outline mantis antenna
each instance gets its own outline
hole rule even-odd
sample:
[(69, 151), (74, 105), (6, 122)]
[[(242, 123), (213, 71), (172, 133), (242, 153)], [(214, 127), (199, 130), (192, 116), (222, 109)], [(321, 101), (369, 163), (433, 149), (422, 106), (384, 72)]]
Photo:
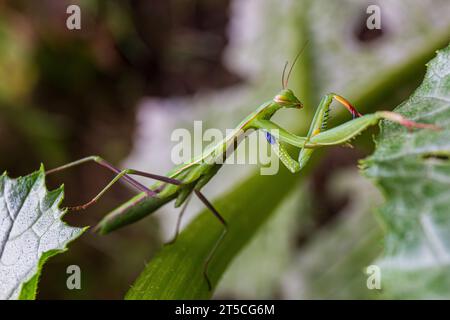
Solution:
[[(298, 59), (303, 52), (308, 43), (308, 39), (296, 56), (291, 66), (287, 75), (287, 77), (283, 84), (283, 88), (287, 88), (288, 82), (292, 71)], [(283, 72), (283, 78), (284, 76), (284, 70)]]
[(283, 71), (282, 74), (281, 83), (282, 81), (282, 89), (286, 89), (286, 84), (284, 79), (285, 77), (285, 72), (288, 65), (288, 61), (286, 61), (284, 65)]

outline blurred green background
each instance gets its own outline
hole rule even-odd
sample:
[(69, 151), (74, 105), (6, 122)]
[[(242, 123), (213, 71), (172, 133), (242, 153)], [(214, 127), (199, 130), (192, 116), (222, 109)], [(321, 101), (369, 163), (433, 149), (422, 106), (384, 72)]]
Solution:
[[(450, 39), (450, 3), (444, 0), (416, 1), (349, 1), (202, 0), (192, 1), (170, 0), (13, 1), (2, 0), (0, 5), (0, 168), (13, 176), (24, 175), (37, 169), (42, 161), (48, 169), (88, 155), (98, 154), (115, 164), (160, 173), (170, 169), (171, 131), (180, 127), (191, 129), (194, 120), (204, 120), (207, 127), (231, 128), (261, 103), (271, 98), (279, 89), (284, 60), (292, 59), (307, 39), (308, 46), (292, 76), (291, 86), (306, 105), (301, 115), (288, 113), (277, 116), (277, 121), (297, 132), (305, 131), (315, 107), (323, 94), (333, 91), (348, 97), (364, 112), (379, 109), (391, 109), (411, 93), (421, 80), (425, 71), (424, 63)], [(312, 158), (312, 172), (300, 180), (259, 233), (235, 260), (219, 285), (215, 298), (372, 298), (365, 284), (364, 268), (382, 251), (382, 234), (371, 213), (382, 200), (377, 190), (357, 172), (357, 161), (373, 151), (372, 130), (361, 137), (353, 148), (332, 148)], [(70, 245), (70, 251), (51, 259), (44, 268), (38, 299), (121, 299), (145, 264), (174, 230), (175, 211), (165, 207), (156, 215), (104, 237), (89, 233)], [(62, 183), (66, 186), (66, 206), (87, 202), (112, 176), (92, 163), (48, 178), (51, 189)], [(94, 225), (102, 216), (132, 195), (134, 191), (122, 185), (115, 187), (95, 206), (83, 212), (69, 213), (65, 219), (74, 226)], [(255, 166), (229, 167), (223, 169), (206, 190), (211, 197), (219, 195), (252, 171)], [(65, 269), (71, 264), (80, 265), (82, 272), (82, 290), (67, 290)], [(381, 8), (382, 30), (369, 30), (366, 25), (368, 5), (376, 3)], [(81, 9), (81, 30), (67, 30), (68, 4), (78, 4)], [(195, 202), (189, 210), (190, 217), (202, 207)], [(347, 119), (336, 113), (335, 120)]]

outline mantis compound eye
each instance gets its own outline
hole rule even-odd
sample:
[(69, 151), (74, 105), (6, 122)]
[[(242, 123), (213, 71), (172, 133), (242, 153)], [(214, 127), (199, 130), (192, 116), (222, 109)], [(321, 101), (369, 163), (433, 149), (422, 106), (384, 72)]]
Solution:
[(298, 99), (294, 97), (290, 97), (280, 94), (278, 95), (276, 95), (274, 99), (273, 98), (274, 102), (278, 103), (287, 107), (293, 107), (299, 109), (300, 109), (304, 106), (303, 105)]
[(275, 102), (282, 104), (286, 104), (291, 103), (291, 101), (287, 99), (288, 98), (282, 95), (276, 95), (274, 99)]

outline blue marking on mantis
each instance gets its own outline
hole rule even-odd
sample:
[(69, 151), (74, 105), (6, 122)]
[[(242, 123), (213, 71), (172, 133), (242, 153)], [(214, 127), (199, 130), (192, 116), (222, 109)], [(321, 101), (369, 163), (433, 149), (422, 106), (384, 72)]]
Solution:
[(268, 132), (267, 131), (265, 132), (266, 140), (267, 140), (269, 144), (273, 145), (276, 142), (275, 137)]

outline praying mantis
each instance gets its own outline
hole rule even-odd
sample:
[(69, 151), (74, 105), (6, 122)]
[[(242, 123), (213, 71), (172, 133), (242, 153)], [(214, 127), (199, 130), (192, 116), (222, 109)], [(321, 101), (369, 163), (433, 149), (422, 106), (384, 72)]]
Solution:
[[(409, 129), (416, 128), (439, 129), (435, 125), (415, 122), (405, 118), (400, 114), (388, 111), (380, 111), (370, 114), (362, 115), (343, 97), (335, 93), (326, 94), (322, 99), (316, 111), (306, 136), (299, 136), (290, 132), (270, 120), (274, 114), (284, 108), (303, 109), (303, 104), (288, 86), (289, 77), (298, 55), (292, 64), (287, 77), (285, 77), (286, 63), (282, 75), (282, 89), (275, 95), (273, 99), (264, 103), (248, 116), (225, 138), (198, 156), (187, 162), (174, 168), (164, 176), (132, 169), (120, 170), (99, 156), (90, 156), (47, 171), (46, 175), (89, 162), (94, 162), (115, 173), (115, 177), (90, 201), (79, 206), (68, 208), (74, 210), (85, 209), (96, 203), (117, 181), (123, 180), (141, 192), (104, 217), (97, 226), (95, 230), (104, 234), (139, 220), (152, 213), (162, 206), (174, 200), (177, 208), (182, 206), (178, 217), (174, 238), (166, 244), (174, 243), (179, 233), (180, 223), (190, 199), (194, 194), (207, 207), (223, 226), (223, 230), (212, 247), (204, 262), (203, 274), (210, 291), (212, 286), (208, 276), (208, 267), (217, 249), (227, 233), (229, 226), (224, 218), (202, 192), (202, 188), (215, 176), (224, 163), (213, 160), (218, 159), (225, 159), (230, 153), (230, 148), (233, 152), (248, 130), (260, 130), (264, 132), (267, 141), (278, 158), (292, 173), (297, 173), (305, 166), (315, 150), (322, 147), (346, 144), (367, 128), (376, 124), (383, 119), (397, 123)], [(352, 120), (330, 129), (327, 128), (328, 114), (333, 101), (340, 103), (352, 116)], [(133, 178), (132, 175), (144, 177), (158, 181), (149, 187), (145, 186)], [(300, 149), (298, 160), (293, 159), (286, 149), (284, 144), (290, 145)]]

